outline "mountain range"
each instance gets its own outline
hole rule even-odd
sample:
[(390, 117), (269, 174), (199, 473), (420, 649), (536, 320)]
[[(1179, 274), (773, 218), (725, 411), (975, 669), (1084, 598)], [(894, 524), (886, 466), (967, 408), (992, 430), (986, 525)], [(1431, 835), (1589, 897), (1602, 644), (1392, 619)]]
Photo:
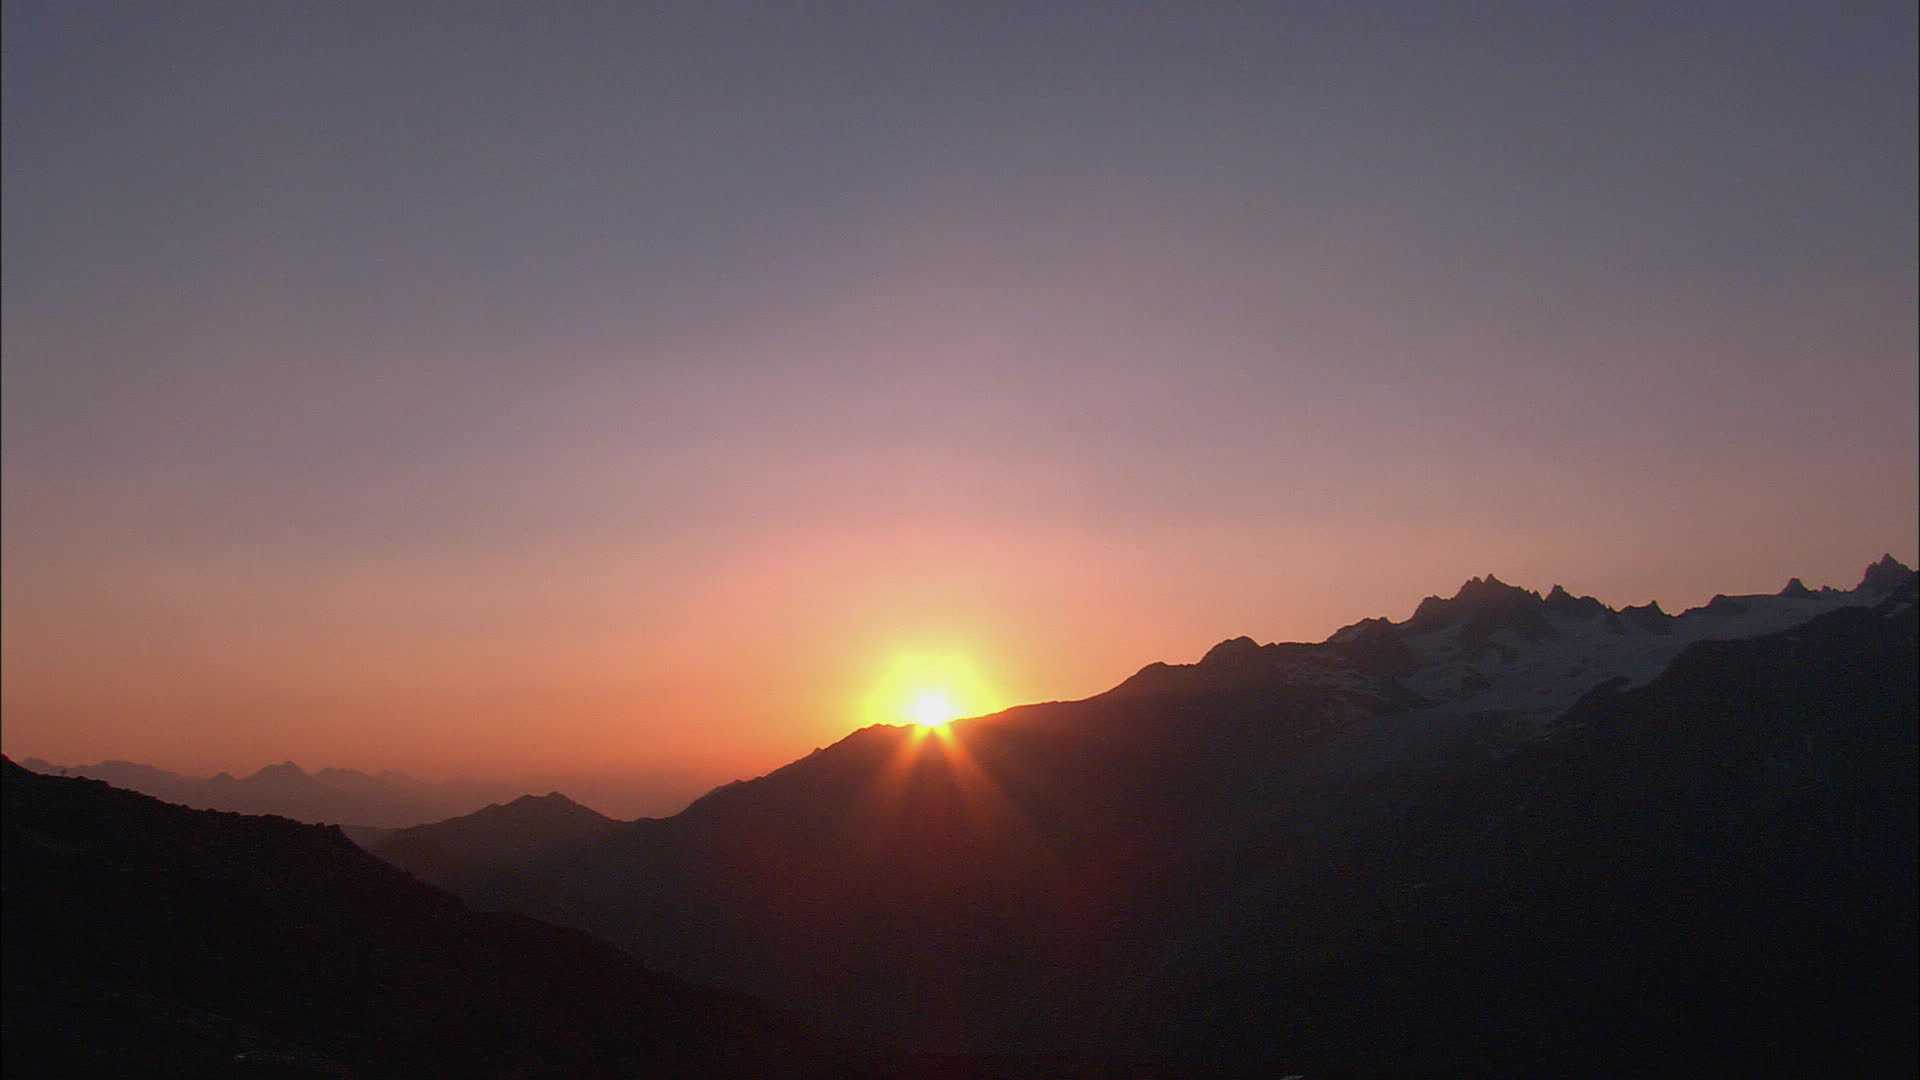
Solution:
[(1104, 694), (957, 721), (941, 730), (873, 725), (760, 778), (719, 787), (670, 818), (613, 821), (558, 794), (527, 796), (433, 824), (347, 835), (338, 829), (175, 806), (100, 783), (4, 767), (6, 1046), (8, 1072), (170, 1075), (1265, 1075), (1823, 1073), (1911, 1075), (1919, 1062), (1920, 578), (1888, 556), (1846, 591), (1791, 582), (1776, 595), (1723, 596), (1678, 615), (1478, 577), (1400, 620), (1364, 619), (1315, 644), (1223, 640), (1193, 664), (1151, 664)]
[(377, 835), (381, 830), (452, 818), (520, 794), (511, 785), (473, 780), (429, 781), (393, 770), (372, 774), (352, 769), (324, 768), (311, 772), (290, 761), (271, 765), (239, 778), (223, 771), (211, 777), (189, 776), (130, 761), (108, 760), (88, 765), (62, 766), (29, 756), (19, 763), (24, 767), (43, 774), (92, 778), (185, 806), (250, 814), (271, 814), (311, 823), (340, 823), (360, 827), (362, 836)]
[(1680, 615), (1477, 578), (1398, 621), (1365, 619), (1314, 645), (1225, 640), (1193, 664), (1151, 664), (1107, 693), (956, 722), (943, 733), (874, 725), (761, 778), (720, 787), (672, 818), (609, 824), (526, 799), (491, 815), (417, 828), (372, 850), (488, 908), (517, 911), (599, 935), (663, 972), (760, 996), (844, 1034), (939, 1052), (1098, 1055), (1226, 1072), (1663, 1072), (1759, 1066), (1909, 1072), (1914, 1060), (1916, 627), (1913, 572), (1887, 556), (1855, 588), (1810, 590), (1796, 579), (1776, 595), (1722, 596)]

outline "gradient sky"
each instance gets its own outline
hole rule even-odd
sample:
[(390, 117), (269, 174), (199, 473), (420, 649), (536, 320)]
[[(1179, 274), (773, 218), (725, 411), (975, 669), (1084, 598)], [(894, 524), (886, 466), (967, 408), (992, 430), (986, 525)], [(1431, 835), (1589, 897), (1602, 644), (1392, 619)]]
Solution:
[(4, 32), (4, 737), (7, 753), (74, 762), (115, 756), (201, 773), (280, 761), (599, 783), (612, 812), (660, 811), (707, 785), (769, 769), (885, 714), (874, 698), (915, 656), (970, 669), (978, 708), (1099, 692), (1151, 660), (1189, 661), (1224, 636), (1314, 640), (1364, 615), (1399, 617), (1473, 573), (1680, 609), (1717, 592), (1776, 590), (1790, 574), (1849, 587), (1883, 550), (1914, 562), (1919, 508), (1915, 5), (1277, 5), (1197, 16), (1180, 5), (920, 5), (8, 4)]

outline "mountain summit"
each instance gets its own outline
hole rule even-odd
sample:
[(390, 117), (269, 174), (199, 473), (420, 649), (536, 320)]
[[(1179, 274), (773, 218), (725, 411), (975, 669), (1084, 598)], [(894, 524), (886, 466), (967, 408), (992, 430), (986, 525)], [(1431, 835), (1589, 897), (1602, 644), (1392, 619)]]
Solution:
[(370, 850), (434, 883), (458, 891), (471, 891), (491, 876), (509, 868), (530, 866), (577, 849), (617, 832), (621, 823), (577, 803), (557, 791), (544, 796), (525, 795), (506, 804), (493, 804), (471, 814), (435, 823), (396, 830), (371, 842)]
[(1867, 567), (1857, 588), (1859, 591), (1878, 594), (1890, 593), (1910, 587), (1915, 577), (1915, 571), (1897, 560), (1889, 553)]

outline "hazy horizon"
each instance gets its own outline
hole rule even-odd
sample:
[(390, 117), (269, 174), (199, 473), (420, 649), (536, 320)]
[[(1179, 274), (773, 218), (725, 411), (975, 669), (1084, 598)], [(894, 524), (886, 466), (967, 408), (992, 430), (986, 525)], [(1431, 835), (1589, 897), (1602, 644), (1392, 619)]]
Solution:
[(1223, 637), (1308, 641), (1480, 576), (1680, 610), (1720, 593), (1774, 592), (1790, 577), (1847, 588), (1881, 552), (1920, 562), (1920, 270), (1913, 5), (1438, 9), (1301, 5), (1233, 15), (1106, 7), (632, 11), (609, 5), (483, 13), (433, 5), (121, 8), (20, 2), (5, 7), (1, 693), (6, 753), (80, 764), (115, 757), (201, 775), (283, 761), (431, 775), (683, 779), (692, 793), (773, 768), (905, 708), (904, 694), (937, 682), (969, 713), (1102, 692), (1150, 661), (1190, 661)]
[[(57, 760), (45, 754), (20, 752), (9, 746), (5, 752), (16, 760), (39, 758), (62, 768), (74, 769), (114, 761), (155, 767), (200, 780), (224, 771), (239, 779), (273, 765), (292, 761), (310, 774), (329, 768), (350, 769), (374, 775), (391, 772), (429, 783), (470, 783), (476, 785), (503, 785), (526, 795), (557, 791), (608, 816), (623, 819), (670, 816), (715, 787), (764, 774), (807, 752), (805, 748), (755, 771), (736, 775), (704, 774), (692, 769), (585, 772), (507, 771), (494, 773), (452, 772), (426, 761), (420, 769), (326, 761), (299, 761), (283, 757), (215, 768), (171, 766), (155, 760), (137, 760), (114, 754), (97, 754), (85, 759)], [(1202, 644), (1186, 655), (1146, 658), (1109, 684), (1087, 692), (1048, 700), (1072, 700), (1104, 692), (1141, 668), (1155, 662), (1178, 664), (1195, 662), (1211, 646), (1236, 635), (1227, 634)], [(1656, 597), (1648, 597), (1674, 615), (1704, 604), (1713, 594), (1744, 595), (1772, 593), (1774, 588), (1713, 590), (1685, 603)], [(1406, 611), (1359, 615), (1328, 628), (1328, 633), (1287, 640), (1319, 642), (1334, 630), (1363, 618), (1386, 617), (1398, 623), (1411, 615), (1411, 605)], [(1826, 586), (1846, 590), (1859, 582), (1848, 577), (1825, 582), (1789, 574), (1780, 584), (1795, 576), (1814, 591)], [(862, 719), (822, 743), (827, 746), (870, 722), (902, 724), (909, 721), (896, 718), (873, 721)], [(1539, 585), (1511, 579), (1491, 570), (1486, 572), (1510, 584), (1544, 593), (1561, 580)], [(1596, 596), (1610, 607), (1620, 608), (1630, 601)], [(1037, 702), (1007, 701), (989, 711)], [(1584, 595), (1584, 590), (1573, 588), (1574, 595)]]

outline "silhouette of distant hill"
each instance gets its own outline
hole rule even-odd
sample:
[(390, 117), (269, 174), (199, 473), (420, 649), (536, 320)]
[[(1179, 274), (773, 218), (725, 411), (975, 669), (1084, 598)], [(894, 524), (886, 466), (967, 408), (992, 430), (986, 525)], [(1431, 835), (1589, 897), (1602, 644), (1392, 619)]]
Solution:
[(186, 776), (139, 763), (111, 760), (89, 765), (63, 766), (29, 757), (20, 763), (38, 773), (92, 778), (186, 806), (251, 814), (273, 814), (311, 823), (340, 823), (384, 829), (403, 827), (465, 814), (520, 793), (506, 784), (471, 781), (428, 781), (397, 772), (370, 774), (350, 769), (326, 768), (311, 773), (292, 762), (279, 763), (238, 778), (224, 772), (209, 778)]
[(598, 940), (518, 916), (482, 914), (362, 852), (334, 829), (174, 806), (95, 781), (41, 776), (4, 760), (4, 1056), (8, 1076), (350, 1076), (601, 1077), (651, 1075), (850, 1075), (894, 1072), (893, 1062), (822, 1040), (749, 998), (697, 988), (654, 973)]
[(553, 792), (545, 796), (524, 796), (504, 805), (494, 804), (465, 817), (393, 831), (370, 839), (368, 849), (433, 883), (458, 891), (477, 887), (495, 873), (564, 855), (615, 833), (622, 824)]
[[(661, 969), (760, 994), (848, 1031), (943, 1050), (1133, 1054), (1206, 1071), (1663, 1072), (1789, 1062), (1810, 1068), (1912, 1071), (1916, 645), (1913, 572), (1883, 559), (1857, 588), (1721, 598), (1677, 616), (1478, 578), (1400, 622), (1365, 620), (1316, 645), (1224, 641), (1195, 665), (1152, 664), (1108, 693), (954, 723), (949, 738), (903, 727), (871, 726), (762, 778), (718, 788), (673, 818), (624, 823), (585, 843), (524, 849), (526, 862), (462, 877), (469, 899), (593, 930)], [(486, 846), (477, 821), (462, 844)]]

